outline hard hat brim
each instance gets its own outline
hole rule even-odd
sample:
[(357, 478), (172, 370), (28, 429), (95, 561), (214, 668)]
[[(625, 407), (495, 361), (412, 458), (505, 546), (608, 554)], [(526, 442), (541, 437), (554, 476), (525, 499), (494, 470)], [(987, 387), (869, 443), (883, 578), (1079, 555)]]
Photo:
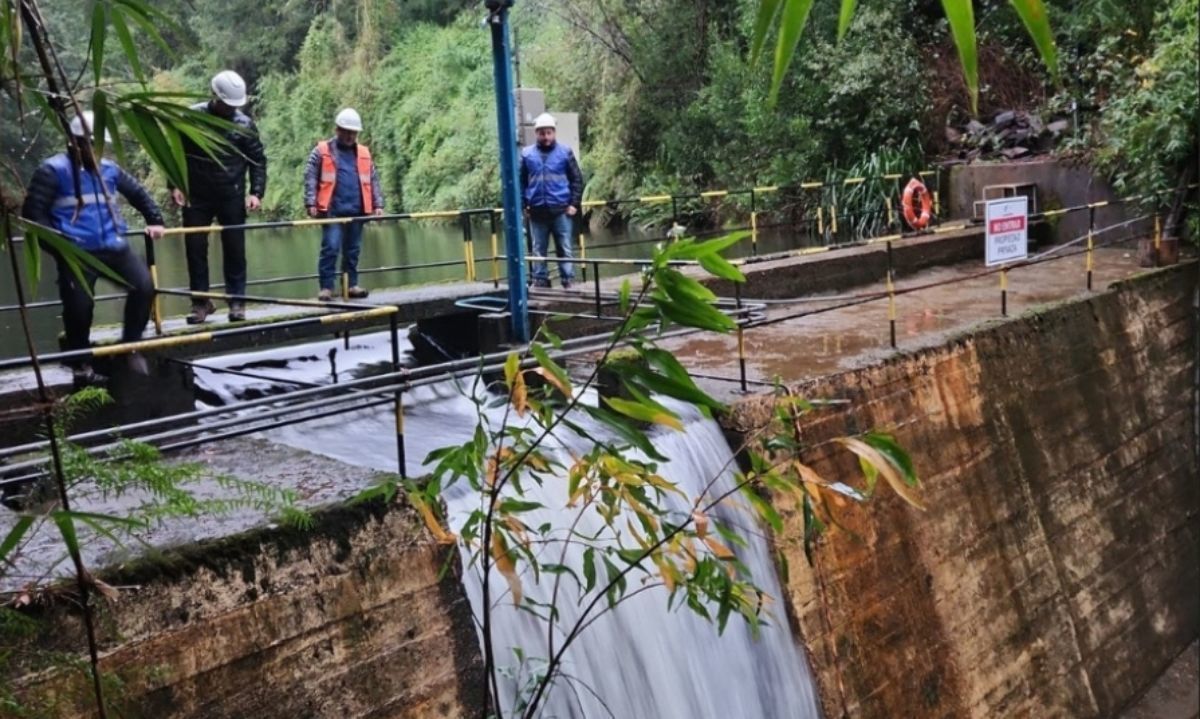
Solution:
[(244, 98), (238, 100), (234, 100), (225, 98), (218, 95), (217, 98), (224, 104), (233, 108), (242, 108), (246, 103), (248, 99)]

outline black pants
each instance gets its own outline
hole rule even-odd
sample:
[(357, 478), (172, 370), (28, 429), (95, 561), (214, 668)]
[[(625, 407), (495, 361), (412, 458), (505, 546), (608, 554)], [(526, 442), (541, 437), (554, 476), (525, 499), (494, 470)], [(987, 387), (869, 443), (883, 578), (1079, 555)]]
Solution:
[[(224, 226), (244, 224), (246, 217), (244, 198), (235, 197), (226, 199), (195, 201), (181, 210), (184, 227), (197, 227), (218, 224)], [(221, 231), (225, 294), (244, 295), (246, 286), (245, 232), (241, 228)], [(186, 256), (188, 268), (190, 290), (207, 293), (210, 289), (208, 258), (208, 234), (187, 234), (186, 241)], [(204, 304), (202, 299), (192, 304)]]
[[(122, 342), (140, 340), (149, 319), (154, 292), (146, 262), (126, 244), (122, 249), (94, 251), (90, 254), (122, 278), (129, 286), (124, 312)], [(63, 306), (63, 317), (67, 351), (85, 349), (90, 346), (90, 330), (93, 320), (94, 301), (92, 296), (98, 276), (97, 271), (86, 265), (80, 265), (86, 287), (66, 264), (62, 257), (54, 254), (58, 270), (58, 287)]]

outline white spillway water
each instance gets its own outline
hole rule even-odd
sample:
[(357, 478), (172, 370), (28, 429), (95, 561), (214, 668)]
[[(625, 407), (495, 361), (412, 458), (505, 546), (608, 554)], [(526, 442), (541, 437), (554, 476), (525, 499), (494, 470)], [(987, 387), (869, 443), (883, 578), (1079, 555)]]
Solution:
[[(722, 635), (713, 624), (681, 605), (669, 610), (667, 590), (658, 586), (633, 596), (591, 625), (565, 655), (564, 676), (552, 690), (540, 717), (581, 718), (814, 719), (820, 715), (806, 659), (789, 628), (767, 540), (757, 522), (739, 501), (724, 506), (715, 518), (735, 527), (748, 544), (735, 550), (757, 584), (772, 598), (766, 609), (769, 623), (755, 634), (734, 614)], [(396, 456), (391, 409), (379, 408), (272, 430), (266, 435), (274, 441), (319, 453), (349, 464), (390, 471), (395, 467)], [(694, 498), (716, 477), (709, 494), (715, 496), (733, 487), (733, 455), (717, 423), (685, 408), (685, 432), (657, 431), (654, 446), (671, 461), (660, 466), (659, 473)], [(420, 476), (424, 456), (433, 449), (466, 440), (474, 428), (474, 405), (450, 384), (420, 389), (406, 418), (409, 475)], [(494, 610), (494, 642), (499, 663), (515, 665), (514, 647), (533, 660), (548, 656), (545, 622), (515, 608), (506, 594)], [(527, 524), (567, 528), (575, 517), (566, 504), (565, 482), (527, 483), (527, 497), (546, 506), (523, 516)], [(452, 528), (461, 525), (480, 499), (461, 484), (446, 493)], [(572, 626), (581, 611), (574, 581), (566, 580), (559, 592), (560, 626)], [(201, 379), (213, 393), (231, 397), (248, 385), (241, 377), (213, 374)], [(292, 361), (270, 372), (278, 377), (316, 379), (318, 363)], [(482, 582), (477, 565), (464, 571), (464, 586), (477, 616), (482, 606)], [(549, 601), (552, 577), (544, 574), (539, 587), (528, 574), (522, 578), (526, 597)], [(583, 437), (558, 435), (558, 451), (587, 449)], [(366, 342), (356, 360), (382, 360), (378, 343)], [(507, 716), (517, 693), (515, 679), (502, 684)], [(565, 563), (574, 567), (582, 566), (582, 547), (570, 547)], [(579, 528), (583, 532), (599, 530), (601, 520), (593, 514)], [(508, 585), (497, 573), (492, 579), (495, 598)], [(641, 587), (641, 576), (630, 574), (629, 593)], [(578, 421), (594, 433), (603, 431), (585, 418)], [(562, 545), (553, 545), (553, 562)]]

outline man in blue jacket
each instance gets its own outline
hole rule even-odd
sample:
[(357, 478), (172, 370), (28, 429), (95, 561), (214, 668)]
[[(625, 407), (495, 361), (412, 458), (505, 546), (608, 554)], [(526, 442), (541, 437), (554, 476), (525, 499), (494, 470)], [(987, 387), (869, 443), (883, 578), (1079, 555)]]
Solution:
[[(118, 193), (143, 215), (149, 237), (156, 240), (163, 236), (163, 219), (160, 209), (146, 190), (133, 178), (112, 161), (98, 158), (91, 145), (93, 113), (85, 112), (69, 124), (73, 140), (68, 152), (57, 154), (43, 162), (35, 173), (27, 190), (22, 213), (26, 219), (61, 234), (122, 278), (129, 288), (125, 306), (122, 342), (139, 341), (148, 322), (154, 290), (145, 261), (134, 252), (124, 237), (127, 227), (117, 205)], [(57, 264), (59, 293), (62, 303), (66, 351), (88, 349), (94, 304), (92, 296), (98, 273), (88, 265), (81, 265), (82, 282), (60, 254), (52, 252)], [(73, 369), (76, 386), (101, 383), (105, 379), (95, 373), (90, 362), (76, 362)], [(129, 358), (130, 369), (147, 374), (145, 359), (133, 353)]]
[[(536, 144), (523, 148), (520, 177), (525, 210), (529, 218), (535, 256), (546, 257), (549, 235), (553, 233), (559, 257), (569, 261), (559, 261), (559, 273), (563, 288), (570, 288), (574, 279), (573, 252), (573, 222), (581, 207), (583, 187), (583, 177), (573, 151), (568, 147), (556, 141), (556, 119), (548, 113), (543, 113), (535, 119)], [(533, 284), (537, 287), (551, 287), (547, 264), (542, 261), (534, 264), (532, 271)]]

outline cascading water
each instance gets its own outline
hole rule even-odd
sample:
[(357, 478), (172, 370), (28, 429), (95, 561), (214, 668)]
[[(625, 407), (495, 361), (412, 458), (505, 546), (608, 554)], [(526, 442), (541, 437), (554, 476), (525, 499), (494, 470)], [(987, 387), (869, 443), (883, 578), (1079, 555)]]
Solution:
[[(735, 528), (747, 545), (735, 550), (757, 584), (773, 599), (766, 606), (768, 624), (755, 634), (736, 614), (721, 635), (715, 625), (680, 605), (668, 610), (668, 592), (660, 585), (635, 594), (644, 575), (631, 573), (627, 599), (588, 627), (563, 657), (562, 676), (553, 686), (539, 715), (546, 717), (816, 718), (820, 714), (806, 659), (789, 630), (767, 541), (751, 512), (735, 500), (717, 510), (715, 519)], [(390, 410), (381, 407), (269, 431), (271, 440), (316, 452), (353, 465), (391, 471), (396, 461)], [(708, 488), (711, 497), (733, 488), (732, 453), (717, 423), (685, 409), (685, 432), (659, 430), (652, 441), (669, 462), (659, 466), (659, 474), (693, 498)], [(475, 425), (475, 405), (450, 384), (424, 388), (407, 415), (409, 476), (421, 476), (421, 459), (432, 449), (467, 440)], [(501, 689), (504, 714), (508, 717), (531, 670), (548, 656), (546, 622), (514, 607), (508, 595), (494, 602), (493, 637), (498, 665), (507, 667)], [(575, 514), (566, 507), (565, 481), (527, 484), (525, 497), (545, 506), (522, 516), (528, 525), (570, 526)], [(446, 493), (451, 525), (456, 529), (477, 506), (480, 498), (461, 482)], [(559, 626), (571, 627), (582, 612), (575, 582), (566, 578), (559, 589)], [(213, 374), (197, 378), (217, 395), (232, 396), (247, 383), (243, 377)], [(464, 585), (477, 617), (482, 610), (482, 581), (477, 564), (464, 570)], [(544, 573), (539, 586), (528, 573), (521, 578), (526, 596), (549, 602), (553, 577)], [(312, 380), (315, 364), (282, 362), (270, 374), (289, 380), (297, 372)], [(584, 450), (588, 441), (572, 433), (557, 433), (557, 451)], [(582, 546), (569, 546), (564, 564), (581, 567)], [(498, 574), (492, 577), (493, 599), (507, 586)], [(581, 417), (578, 423), (598, 434), (604, 430)], [(586, 517), (595, 526), (579, 528), (581, 532), (600, 529), (599, 517)], [(378, 351), (367, 350), (357, 359), (370, 361)], [(550, 546), (555, 563), (563, 545)], [(528, 661), (521, 670), (516, 649)]]

